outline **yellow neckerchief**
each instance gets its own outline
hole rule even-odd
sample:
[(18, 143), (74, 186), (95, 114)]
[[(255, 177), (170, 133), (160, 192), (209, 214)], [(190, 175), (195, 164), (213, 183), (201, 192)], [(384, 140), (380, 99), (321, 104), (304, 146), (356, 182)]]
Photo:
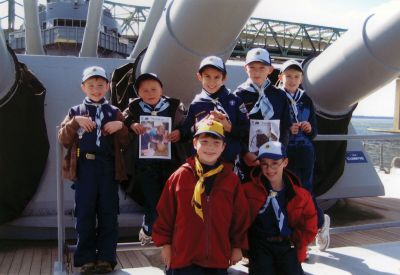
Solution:
[(195, 157), (195, 167), (196, 173), (199, 178), (197, 182), (195, 187), (194, 192), (192, 199), (192, 205), (194, 208), (197, 215), (204, 221), (203, 213), (202, 211), (201, 198), (202, 192), (203, 194), (205, 190), (204, 183), (205, 178), (212, 176), (222, 171), (223, 167), (224, 167), (222, 163), (217, 167), (211, 170), (204, 174), (203, 173), (203, 169), (201, 164), (197, 157)]

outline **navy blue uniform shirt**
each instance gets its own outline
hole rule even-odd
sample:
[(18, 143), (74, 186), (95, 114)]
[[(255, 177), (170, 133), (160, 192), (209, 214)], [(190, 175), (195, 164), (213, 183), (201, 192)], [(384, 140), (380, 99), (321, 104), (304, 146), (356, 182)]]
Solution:
[[(100, 146), (96, 146), (97, 132), (96, 128), (89, 132), (84, 132), (79, 140), (79, 147), (81, 152), (101, 153), (103, 154), (110, 155), (114, 155), (113, 139), (113, 135), (104, 134), (103, 129), (100, 139)], [(90, 116), (93, 122), (95, 121), (96, 111), (96, 107), (92, 105), (85, 104), (83, 109), (83, 104), (80, 104), (71, 108), (69, 111), (69, 117), (80, 116)], [(106, 123), (116, 120), (116, 116), (118, 109), (110, 104), (105, 104), (101, 106), (104, 117), (101, 121), (101, 128), (103, 128)]]
[(182, 128), (182, 136), (184, 140), (192, 139), (195, 132), (194, 125), (210, 114), (210, 111), (216, 110), (226, 114), (231, 122), (232, 128), (230, 133), (225, 132), (226, 147), (222, 157), (227, 161), (234, 162), (237, 155), (241, 152), (242, 146), (241, 144), (249, 131), (249, 121), (247, 111), (241, 99), (226, 89), (223, 85), (215, 94), (207, 94), (204, 90), (199, 94), (196, 95), (189, 108), (185, 122)]
[[(264, 93), (272, 105), (273, 107), (274, 115), (268, 119), (272, 120), (279, 119), (280, 121), (280, 137), (279, 141), (286, 146), (288, 144), (289, 134), (289, 129), (291, 125), (289, 110), (289, 107), (285, 93), (282, 90), (278, 89), (271, 84), (264, 89)], [(251, 91), (244, 89), (246, 81), (237, 88), (234, 93), (241, 98), (245, 105), (248, 112), (250, 113), (259, 98), (259, 94), (257, 92)], [(249, 115), (250, 119), (258, 119), (262, 120), (266, 118), (264, 118), (260, 111), (256, 113)]]

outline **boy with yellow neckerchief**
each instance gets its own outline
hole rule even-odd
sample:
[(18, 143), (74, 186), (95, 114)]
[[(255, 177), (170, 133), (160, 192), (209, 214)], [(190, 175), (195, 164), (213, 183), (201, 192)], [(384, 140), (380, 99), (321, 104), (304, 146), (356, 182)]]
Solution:
[(186, 161), (167, 181), (157, 207), (158, 217), (153, 228), (153, 240), (157, 246), (162, 246), (162, 257), (166, 266), (167, 274), (227, 274), (227, 268), (242, 259), (242, 249), (247, 248), (246, 232), (249, 225), (249, 208), (238, 177), (234, 174), (230, 163), (223, 163), (220, 158), (225, 146), (225, 137), (222, 123), (207, 119), (199, 122), (197, 131), (194, 136), (193, 145), (198, 153)]

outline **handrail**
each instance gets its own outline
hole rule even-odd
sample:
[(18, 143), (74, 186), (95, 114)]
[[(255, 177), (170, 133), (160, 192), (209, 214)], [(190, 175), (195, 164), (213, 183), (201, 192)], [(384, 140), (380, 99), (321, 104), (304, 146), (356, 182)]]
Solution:
[[(58, 256), (57, 260), (54, 264), (54, 274), (65, 274), (64, 258), (65, 236), (64, 210), (64, 190), (62, 174), (62, 167), (63, 151), (63, 147), (56, 138), (56, 172), (57, 178), (56, 176), (57, 192), (57, 221), (58, 243)], [(58, 136), (58, 132), (61, 126), (56, 127), (57, 133), (56, 131), (56, 136)]]
[(314, 139), (314, 141), (336, 141), (357, 140), (385, 140), (389, 141), (398, 140), (400, 141), (400, 135), (398, 134), (385, 134), (387, 135), (382, 134), (378, 134), (376, 135), (317, 135)]

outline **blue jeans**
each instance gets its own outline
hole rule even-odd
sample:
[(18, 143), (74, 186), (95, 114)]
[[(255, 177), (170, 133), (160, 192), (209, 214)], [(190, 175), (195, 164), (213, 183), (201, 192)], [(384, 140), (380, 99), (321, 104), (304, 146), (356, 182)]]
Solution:
[(143, 222), (142, 227), (147, 235), (152, 235), (152, 227), (157, 217), (156, 207), (164, 187), (165, 183), (174, 170), (175, 166), (168, 161), (150, 160), (140, 160), (136, 162), (135, 171), (135, 183), (140, 184), (144, 199), (144, 211)]
[(289, 275), (304, 275), (301, 265), (302, 264), (298, 261), (296, 248), (289, 241), (275, 242), (268, 242), (262, 239), (249, 237), (249, 251), (248, 255), (249, 259), (249, 275), (278, 275), (282, 274)]
[(95, 160), (89, 160), (81, 156), (78, 160), (78, 180), (74, 183), (75, 193), (75, 204), (76, 230), (78, 235), (77, 248), (74, 254), (74, 266), (79, 267), (86, 263), (98, 260), (107, 261), (116, 266), (116, 249), (118, 238), (118, 215), (119, 209), (118, 184), (115, 179), (114, 159), (109, 157), (98, 157), (97, 155)]

